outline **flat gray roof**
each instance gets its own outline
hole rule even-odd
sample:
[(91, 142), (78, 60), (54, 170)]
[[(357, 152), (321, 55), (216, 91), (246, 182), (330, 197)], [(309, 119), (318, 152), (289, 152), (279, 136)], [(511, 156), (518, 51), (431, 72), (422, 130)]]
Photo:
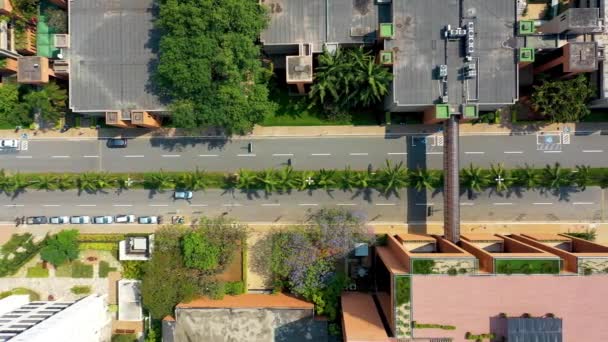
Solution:
[[(441, 92), (440, 82), (434, 73), (439, 64), (448, 64), (448, 95), (450, 104), (461, 104), (468, 88), (469, 98), (478, 98), (477, 104), (510, 104), (517, 96), (516, 41), (514, 37), (515, 9), (515, 0), (393, 0), (393, 22), (395, 26), (395, 39), (385, 40), (385, 49), (395, 51), (395, 61), (393, 67), (394, 79), (390, 109), (395, 110), (426, 106), (438, 103)], [(464, 81), (462, 77), (462, 68), (464, 64), (464, 41), (448, 42), (445, 49), (446, 40), (442, 36), (444, 27), (450, 24), (452, 28), (464, 26), (458, 13), (462, 13), (464, 21), (473, 21), (475, 25), (475, 50), (473, 56), (478, 58), (477, 65), (478, 80)]]
[(264, 45), (287, 45), (305, 43), (313, 43), (313, 53), (322, 52), (323, 44), (327, 42), (345, 44), (372, 43), (375, 39), (378, 22), (378, 6), (374, 0), (262, 0), (262, 4), (267, 5), (270, 15), (270, 22), (268, 28), (261, 33), (261, 40)]
[(150, 80), (156, 56), (154, 51), (159, 37), (153, 27), (155, 0), (78, 0), (69, 2), (70, 47), (68, 51), (70, 62), (70, 107), (76, 112), (137, 109), (154, 110), (163, 110), (163, 105), (155, 94)]

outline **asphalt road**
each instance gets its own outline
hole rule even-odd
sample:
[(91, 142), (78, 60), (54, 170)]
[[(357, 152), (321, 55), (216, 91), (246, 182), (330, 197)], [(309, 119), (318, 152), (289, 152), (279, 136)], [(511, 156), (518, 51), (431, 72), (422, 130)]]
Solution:
[[(298, 192), (266, 195), (262, 192), (225, 192), (221, 190), (209, 190), (195, 193), (192, 200), (174, 200), (171, 192), (156, 193), (145, 190), (131, 190), (127, 191), (91, 194), (74, 191), (56, 192), (28, 191), (15, 196), (0, 195), (0, 221), (11, 222), (18, 216), (45, 215), (115, 215), (119, 214), (150, 215), (172, 215), (213, 216), (225, 214), (245, 222), (299, 222), (312, 212), (323, 207), (342, 207), (365, 214), (368, 220), (378, 222), (397, 222), (418, 223), (442, 221), (443, 207), (442, 193), (420, 193), (403, 191), (398, 198), (394, 195), (386, 197), (372, 190), (365, 192), (324, 191)], [(489, 190), (470, 198), (466, 194), (462, 194), (461, 213), (464, 222), (603, 222), (606, 208), (602, 189), (593, 187), (583, 192), (565, 190), (558, 194), (535, 191), (518, 191), (507, 194), (497, 194)], [(427, 217), (428, 207), (432, 207), (431, 216)]]
[[(348, 165), (355, 169), (366, 169), (370, 164), (374, 167), (380, 167), (387, 160), (404, 161), (409, 168), (424, 167), (431, 169), (442, 169), (442, 139), (437, 136), (406, 136), (374, 137), (370, 136), (350, 137), (278, 138), (252, 138), (253, 150), (250, 154), (247, 147), (249, 140), (233, 140), (202, 138), (173, 138), (131, 139), (127, 149), (110, 149), (105, 146), (106, 140), (86, 139), (71, 139), (28, 140), (26, 149), (18, 151), (0, 151), (0, 166), (6, 170), (25, 172), (78, 172), (91, 171), (138, 172), (162, 169), (169, 171), (190, 170), (198, 168), (210, 171), (233, 171), (242, 168), (256, 169), (277, 168), (284, 166), (290, 158), (295, 169), (343, 168)], [(608, 136), (598, 135), (571, 135), (567, 138), (560, 134), (548, 134), (541, 136), (533, 135), (485, 135), (461, 137), (461, 166), (471, 163), (483, 166), (501, 162), (510, 168), (525, 164), (541, 167), (557, 162), (569, 167), (581, 164), (599, 167), (608, 165)]]

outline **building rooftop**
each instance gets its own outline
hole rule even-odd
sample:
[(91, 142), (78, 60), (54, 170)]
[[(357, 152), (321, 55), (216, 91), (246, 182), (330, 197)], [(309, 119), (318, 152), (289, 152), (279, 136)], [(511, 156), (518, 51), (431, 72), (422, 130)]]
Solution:
[(257, 294), (246, 294), (235, 296), (226, 296), (220, 300), (215, 300), (204, 297), (199, 298), (187, 303), (180, 303), (175, 307), (180, 309), (191, 308), (273, 308), (296, 309), (313, 309), (314, 305), (311, 303), (292, 296), (280, 293), (275, 295)]
[[(427, 106), (438, 103), (443, 91), (437, 72), (438, 65), (447, 65), (448, 81), (447, 91), (450, 105), (458, 105), (468, 101), (480, 104), (511, 104), (517, 97), (517, 71), (515, 55), (516, 42), (514, 38), (515, 14), (515, 0), (400, 0), (392, 2), (395, 37), (384, 41), (384, 49), (396, 52), (393, 67), (394, 76), (391, 103), (392, 109), (406, 108), (421, 111)], [(469, 21), (474, 24), (474, 51), (472, 55), (476, 64), (477, 76), (470, 79), (463, 79), (464, 55), (464, 40), (446, 41), (443, 36), (444, 28), (449, 24), (452, 28), (468, 26)], [(462, 21), (458, 13), (463, 15)]]
[(286, 79), (287, 83), (297, 82), (306, 83), (312, 83), (313, 79), (313, 66), (312, 55), (308, 55), (306, 56), (286, 56), (286, 63), (287, 66), (286, 71)]
[(69, 2), (70, 48), (67, 53), (70, 61), (70, 106), (74, 112), (103, 112), (115, 110), (144, 109), (149, 111), (162, 110), (164, 106), (156, 95), (150, 79), (154, 69), (156, 58), (155, 50), (159, 36), (153, 26), (155, 7), (155, 0), (80, 0)]
[(141, 295), (140, 290), (141, 282), (137, 280), (129, 280), (123, 279), (118, 282), (118, 319), (122, 321), (139, 321), (143, 320), (143, 315), (141, 301)]
[(567, 56), (568, 54), (568, 72), (579, 72), (596, 70), (598, 66), (597, 53), (597, 46), (596, 42), (571, 42), (564, 48), (568, 49)]
[(49, 63), (47, 57), (35, 56), (26, 56), (18, 58), (18, 66), (17, 81), (20, 83), (34, 84), (49, 83)]
[(369, 342), (376, 341), (389, 341), (388, 337), (379, 314), (375, 307), (374, 299), (371, 295), (359, 292), (344, 292), (341, 297), (341, 302), (343, 321), (344, 340), (348, 342), (365, 341)]
[(507, 318), (507, 340), (517, 342), (532, 342), (536, 341), (551, 342), (563, 342), (562, 329), (562, 319), (558, 318), (536, 317), (529, 318)]

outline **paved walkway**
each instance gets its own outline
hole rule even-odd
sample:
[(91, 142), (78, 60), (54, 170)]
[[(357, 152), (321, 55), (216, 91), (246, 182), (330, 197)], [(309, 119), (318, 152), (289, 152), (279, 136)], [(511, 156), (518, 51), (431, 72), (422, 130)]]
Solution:
[(57, 300), (73, 300), (82, 297), (72, 294), (70, 290), (73, 286), (80, 285), (87, 285), (92, 287), (92, 293), (100, 293), (104, 294), (108, 293), (108, 280), (104, 278), (91, 279), (57, 278), (53, 277), (45, 278), (14, 278), (8, 277), (6, 278), (0, 278), (0, 292), (9, 290), (18, 287), (22, 287), (30, 289), (40, 294), (42, 300), (46, 300), (50, 294)]
[[(277, 126), (271, 127), (255, 126), (251, 134), (244, 136), (233, 136), (232, 139), (257, 137), (288, 136), (292, 137), (303, 136), (348, 136), (377, 135), (375, 136), (426, 133), (436, 133), (442, 125), (416, 125), (364, 126)], [(153, 130), (145, 129), (102, 128), (98, 130), (89, 128), (73, 128), (63, 133), (56, 129), (42, 130), (31, 130), (23, 129), (18, 132), (11, 130), (0, 130), (0, 138), (17, 138), (26, 133), (29, 139), (67, 138), (90, 138), (122, 136), (132, 138), (184, 137), (193, 136), (223, 136), (222, 130), (214, 128), (195, 129), (162, 128)], [(461, 123), (460, 128), (461, 134), (515, 134), (540, 131), (548, 132), (561, 131), (566, 129), (572, 132), (597, 132), (601, 130), (608, 130), (608, 122), (606, 123), (550, 124), (539, 123), (527, 124), (481, 124)]]

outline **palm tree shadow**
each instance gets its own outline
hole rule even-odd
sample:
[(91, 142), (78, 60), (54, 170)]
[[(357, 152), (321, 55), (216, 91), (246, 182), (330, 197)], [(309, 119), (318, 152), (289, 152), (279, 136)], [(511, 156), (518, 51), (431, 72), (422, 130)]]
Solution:
[(242, 188), (241, 193), (245, 194), (247, 199), (249, 200), (260, 199), (261, 197), (261, 196), (258, 192), (258, 190), (251, 190), (243, 189)]
[(26, 193), (26, 190), (24, 189), (18, 189), (11, 193), (7, 193), (8, 196), (10, 194), (12, 200), (16, 199), (18, 196), (24, 193)]
[(335, 199), (333, 193), (334, 190), (332, 189), (326, 189), (325, 191), (328, 196), (332, 199)]
[(364, 201), (371, 203), (373, 199), (372, 200), (372, 196), (373, 190), (370, 188), (366, 188), (362, 189), (358, 189), (351, 197), (351, 199), (355, 199), (358, 197), (362, 196)]

